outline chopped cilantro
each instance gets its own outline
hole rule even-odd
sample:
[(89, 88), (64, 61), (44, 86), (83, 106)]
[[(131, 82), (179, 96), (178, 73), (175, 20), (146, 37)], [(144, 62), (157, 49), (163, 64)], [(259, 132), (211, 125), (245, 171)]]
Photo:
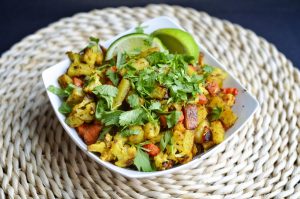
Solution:
[(209, 74), (213, 72), (214, 68), (212, 66), (206, 65), (203, 67), (203, 72), (207, 74)]
[(219, 119), (223, 110), (221, 107), (214, 107), (211, 112), (210, 116), (210, 120), (212, 121), (217, 120)]
[(162, 137), (161, 138), (160, 143), (160, 147), (161, 151), (164, 151), (166, 147), (171, 141), (172, 135), (171, 136), (171, 131), (166, 131)]
[(144, 33), (144, 28), (148, 27), (146, 26), (137, 25), (139, 26), (135, 27), (135, 32), (138, 33)]
[(146, 152), (142, 151), (141, 147), (137, 147), (137, 152), (134, 160), (134, 164), (137, 168), (139, 171), (150, 172), (154, 170), (151, 165), (150, 161), (149, 156)]
[(51, 85), (46, 89), (49, 91), (55, 94), (60, 97), (68, 97), (71, 93), (75, 87), (76, 86), (72, 84), (68, 84), (68, 86), (64, 89), (59, 88), (52, 85)]
[(93, 37), (88, 38), (90, 39), (90, 41), (98, 44), (100, 40), (99, 38)]
[(168, 128), (171, 128), (177, 124), (181, 115), (182, 115), (182, 112), (180, 111), (173, 111), (168, 115), (166, 116), (167, 124)]
[(66, 102), (63, 102), (59, 108), (59, 112), (63, 114), (66, 114), (71, 113), (72, 109)]
[(160, 110), (161, 108), (161, 103), (158, 101), (156, 101), (152, 103), (148, 108), (150, 110)]
[(139, 102), (139, 98), (137, 94), (132, 94), (128, 96), (128, 102), (131, 108), (135, 108), (139, 106), (140, 105)]
[(116, 67), (118, 68), (118, 69), (122, 67), (123, 63), (124, 65), (126, 61), (126, 54), (120, 51), (119, 51), (117, 55)]
[(101, 120), (102, 115), (103, 111), (104, 113), (107, 107), (106, 101), (102, 99), (99, 99), (96, 106), (95, 118), (98, 120)]
[(98, 138), (98, 140), (103, 140), (104, 139), (106, 134), (110, 132), (108, 131), (111, 131), (112, 127), (110, 126), (105, 126), (102, 130)]
[(97, 47), (97, 51), (98, 50), (100, 49), (99, 44), (100, 39), (95, 37), (91, 37), (89, 38), (90, 40), (88, 45), (87, 48), (91, 48), (95, 46)]
[(122, 126), (126, 126), (130, 125), (141, 124), (143, 119), (142, 114), (144, 113), (143, 109), (139, 108), (124, 112), (120, 115), (119, 122), (119, 124)]
[(116, 96), (118, 92), (118, 88), (115, 87), (110, 85), (99, 85), (101, 86), (97, 86), (93, 91), (93, 92), (98, 98), (102, 98), (105, 99), (109, 108), (112, 109), (113, 98), (116, 97)]
[(115, 87), (116, 86), (117, 86), (119, 82), (120, 79), (119, 78), (118, 74), (110, 69), (108, 69), (106, 73), (107, 77), (111, 80)]
[(156, 52), (152, 53), (146, 57), (146, 58), (149, 63), (149, 64), (153, 66), (154, 65), (161, 64), (165, 64), (167, 63), (169, 59), (168, 60), (168, 55), (166, 53), (160, 52)]
[(126, 129), (120, 132), (120, 134), (121, 136), (126, 137), (133, 135), (136, 135), (140, 133), (140, 131), (136, 129)]
[(120, 115), (124, 112), (120, 110), (116, 110), (114, 111), (103, 112), (101, 118), (101, 122), (107, 126), (114, 125), (119, 126), (119, 119)]
[(149, 39), (144, 40), (144, 44), (147, 46), (151, 46), (153, 41), (153, 37), (150, 36)]

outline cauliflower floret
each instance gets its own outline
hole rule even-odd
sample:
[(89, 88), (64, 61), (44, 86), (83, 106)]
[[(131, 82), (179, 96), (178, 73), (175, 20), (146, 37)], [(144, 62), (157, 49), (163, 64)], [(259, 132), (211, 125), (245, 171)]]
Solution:
[(186, 130), (182, 132), (180, 131), (175, 130), (173, 134), (172, 140), (173, 146), (167, 148), (167, 152), (169, 153), (169, 159), (171, 159), (175, 161), (175, 162), (186, 163), (190, 161), (193, 157), (193, 153), (194, 139), (194, 132), (190, 130)]
[(135, 135), (130, 135), (129, 138), (129, 142), (135, 144), (136, 144), (140, 143), (144, 141), (144, 131), (142, 127), (140, 126), (132, 126), (128, 128), (131, 130), (135, 130), (139, 131), (139, 133)]
[(168, 160), (168, 155), (166, 153), (160, 152), (159, 154), (154, 157), (154, 161), (155, 167), (159, 170), (163, 170), (171, 168), (174, 164), (174, 161), (173, 161), (169, 159)]
[(88, 151), (92, 152), (96, 152), (101, 153), (100, 158), (105, 161), (112, 161), (116, 159), (116, 157), (110, 152), (110, 148), (112, 145), (112, 136), (108, 133), (107, 132), (103, 141), (98, 141), (94, 144), (89, 145), (88, 147)]
[(84, 88), (83, 90), (88, 93), (92, 93), (92, 92), (95, 88), (96, 87), (102, 85), (100, 81), (100, 79), (98, 75), (96, 74), (95, 74), (91, 76), (88, 83)]
[(143, 126), (144, 131), (145, 135), (146, 140), (147, 139), (151, 139), (155, 137), (159, 134), (160, 130), (160, 125), (159, 127), (158, 123), (153, 123), (149, 122)]
[(125, 144), (126, 138), (123, 137), (118, 134), (114, 137), (114, 142), (112, 145), (110, 152), (115, 156), (117, 160), (114, 164), (120, 167), (125, 167), (129, 166), (133, 163), (136, 153), (137, 152), (136, 147)]
[(72, 108), (72, 111), (68, 117), (67, 116), (66, 123), (71, 127), (77, 127), (81, 125), (85, 122), (87, 123), (91, 122), (94, 118), (94, 115), (96, 106), (95, 102), (91, 99), (87, 97), (85, 97), (82, 102), (76, 105)]

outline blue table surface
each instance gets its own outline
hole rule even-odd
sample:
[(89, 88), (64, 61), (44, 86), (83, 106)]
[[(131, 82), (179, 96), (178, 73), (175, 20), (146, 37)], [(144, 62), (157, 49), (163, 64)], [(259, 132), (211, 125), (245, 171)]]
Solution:
[(6, 51), (15, 43), (19, 41), (25, 36), (33, 33), (39, 29), (46, 26), (50, 23), (54, 22), (61, 18), (71, 16), (78, 12), (86, 12), (95, 9), (101, 9), (107, 7), (130, 6), (128, 7), (139, 6), (144, 6), (150, 3), (164, 3), (174, 5), (180, 5), (186, 7), (191, 7), (200, 11), (204, 11), (213, 16), (233, 22), (252, 30), (272, 43), (284, 54), (291, 60), (296, 67), (300, 68), (300, 61), (299, 57), (300, 53), (300, 0), (250, 0), (246, 1), (226, 0), (191, 0), (187, 1), (181, 0), (162, 0), (158, 1), (134, 0), (127, 1), (121, 0), (108, 1), (86, 0), (50, 0), (46, 1), (36, 0), (25, 1), (11, 0), (0, 0), (0, 19), (1, 23), (0, 34), (0, 54)]

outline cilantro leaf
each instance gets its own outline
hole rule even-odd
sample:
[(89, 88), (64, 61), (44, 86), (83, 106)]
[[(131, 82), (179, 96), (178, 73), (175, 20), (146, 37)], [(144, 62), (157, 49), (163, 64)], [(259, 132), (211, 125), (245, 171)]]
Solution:
[(116, 67), (119, 69), (119, 67), (120, 69), (122, 65), (125, 64), (126, 60), (126, 54), (120, 51), (119, 51), (117, 55)]
[(135, 108), (139, 106), (140, 105), (139, 102), (139, 98), (137, 94), (133, 94), (128, 96), (128, 100), (127, 100), (131, 108)]
[(100, 40), (99, 38), (93, 37), (89, 37), (90, 41), (98, 44)]
[(118, 74), (110, 69), (108, 70), (107, 70), (106, 74), (108, 78), (109, 78), (112, 82), (116, 87), (118, 84), (120, 79), (119, 78)]
[(101, 85), (94, 88), (93, 92), (98, 98), (102, 98), (105, 99), (109, 108), (112, 109), (113, 98), (116, 97), (116, 96), (118, 92), (118, 88), (115, 87), (110, 85)]
[(126, 137), (130, 136), (131, 135), (136, 135), (140, 133), (140, 130), (136, 129), (126, 129), (120, 132), (120, 134), (121, 136)]
[(72, 109), (66, 102), (63, 102), (59, 108), (60, 109), (58, 109), (60, 113), (65, 114), (71, 113)]
[(140, 171), (149, 172), (153, 171), (153, 167), (152, 169), (150, 161), (149, 156), (146, 152), (142, 151), (141, 147), (137, 147), (137, 152), (134, 160), (134, 164), (137, 168)]
[(88, 39), (90, 39), (89, 43), (87, 47), (87, 48), (91, 48), (95, 46), (97, 50), (100, 50), (99, 43), (100, 39), (95, 37), (91, 37)]
[(161, 103), (158, 101), (156, 101), (152, 103), (148, 108), (150, 110), (160, 110), (161, 108)]
[(135, 32), (138, 33), (144, 33), (144, 28), (148, 27), (146, 26), (137, 25), (139, 26), (135, 27)]
[(166, 116), (167, 124), (168, 128), (170, 128), (177, 124), (179, 119), (182, 114), (182, 112), (180, 111), (173, 111), (168, 115)]
[(210, 115), (210, 119), (211, 121), (218, 120), (220, 117), (223, 110), (221, 107), (214, 107), (212, 110), (211, 114)]
[(151, 35), (149, 38), (144, 40), (144, 44), (147, 46), (151, 46), (153, 41), (153, 37)]
[(76, 86), (72, 84), (68, 84), (68, 86), (64, 89), (56, 87), (52, 85), (50, 85), (47, 89), (47, 90), (60, 97), (68, 97), (71, 93), (75, 87)]
[(103, 99), (99, 99), (98, 103), (97, 101), (95, 116), (96, 119), (100, 120), (102, 116), (102, 113), (105, 112), (105, 111), (107, 108), (106, 100), (105, 102)]
[(202, 70), (203, 70), (204, 73), (209, 74), (213, 72), (214, 68), (212, 67), (213, 66), (205, 65)]
[(98, 138), (98, 140), (103, 140), (104, 139), (106, 134), (110, 132), (109, 131), (113, 128), (110, 126), (105, 126), (102, 130)]
[(103, 95), (107, 96), (114, 97), (116, 96), (118, 92), (118, 88), (115, 87), (110, 85), (99, 85), (101, 86), (97, 86), (94, 90), (93, 93), (100, 96)]
[(164, 137), (161, 137), (160, 143), (160, 147), (161, 151), (164, 151), (166, 147), (171, 141), (172, 135), (171, 136), (171, 131), (166, 131), (163, 136)]
[(76, 86), (72, 84), (68, 84), (66, 88), (65, 87), (64, 91), (68, 96), (71, 95), (72, 92), (75, 87)]
[(155, 52), (153, 53), (152, 53), (146, 57), (147, 60), (151, 66), (159, 64), (166, 64), (168, 61), (169, 60), (167, 54), (162, 52)]
[(67, 95), (64, 91), (63, 89), (56, 87), (52, 85), (50, 85), (47, 89), (47, 90), (60, 97), (66, 97)]
[(122, 126), (126, 126), (130, 125), (139, 124), (141, 123), (143, 118), (142, 115), (144, 113), (143, 109), (139, 108), (138, 109), (134, 109), (129, 111), (123, 112), (120, 116), (119, 120), (119, 124)]
[(103, 112), (101, 116), (101, 122), (106, 125), (104, 126), (114, 125), (118, 126), (119, 124), (119, 119), (120, 115), (124, 112), (120, 110), (116, 110), (114, 111)]

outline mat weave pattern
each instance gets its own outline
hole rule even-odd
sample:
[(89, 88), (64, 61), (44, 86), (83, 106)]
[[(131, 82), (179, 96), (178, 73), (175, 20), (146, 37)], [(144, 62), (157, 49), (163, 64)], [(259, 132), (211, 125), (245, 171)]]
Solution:
[[(181, 7), (164, 5), (151, 5), (144, 8), (129, 8), (123, 7), (111, 9), (97, 10), (76, 15), (70, 18), (65, 18), (25, 38), (3, 54), (0, 61), (0, 198), (161, 198), (254, 198), (300, 198), (300, 148), (299, 144), (300, 110), (300, 73), (293, 67), (292, 63), (271, 44), (251, 32), (229, 22), (220, 20), (198, 11)], [(233, 72), (233, 73), (259, 101), (261, 106), (251, 122), (223, 147), (191, 169), (164, 176), (147, 179), (129, 179), (105, 169), (86, 156), (71, 140), (64, 131), (54, 114), (42, 83), (41, 71), (65, 58), (64, 51), (78, 49), (85, 46), (89, 36), (93, 35), (105, 40), (143, 21), (162, 15), (170, 16), (196, 37), (211, 53)]]

